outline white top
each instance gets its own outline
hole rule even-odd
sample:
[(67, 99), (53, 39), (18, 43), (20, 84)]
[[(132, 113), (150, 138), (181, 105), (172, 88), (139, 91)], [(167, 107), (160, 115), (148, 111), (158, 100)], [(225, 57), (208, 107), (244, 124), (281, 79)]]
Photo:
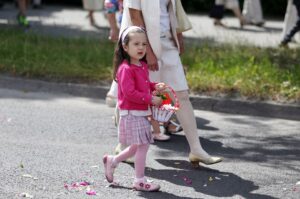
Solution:
[(130, 115), (139, 116), (148, 116), (152, 115), (152, 113), (150, 108), (149, 106), (148, 110), (143, 110), (145, 111), (139, 110), (120, 110), (119, 112), (120, 116)]
[(170, 0), (160, 0), (160, 27), (161, 35), (163, 35), (165, 33), (170, 32), (170, 20), (168, 12), (168, 6), (170, 2)]

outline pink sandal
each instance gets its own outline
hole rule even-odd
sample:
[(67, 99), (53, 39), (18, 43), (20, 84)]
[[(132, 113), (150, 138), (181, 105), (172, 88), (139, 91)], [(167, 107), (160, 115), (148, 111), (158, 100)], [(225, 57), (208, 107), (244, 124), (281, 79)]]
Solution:
[(143, 179), (145, 180), (135, 181), (133, 187), (133, 188), (138, 191), (143, 191), (152, 192), (159, 191), (160, 187), (161, 186), (153, 183), (147, 182), (147, 180)]
[(104, 167), (105, 173), (106, 178), (109, 183), (112, 183), (113, 181), (113, 176), (115, 167), (113, 167), (113, 156), (107, 155), (106, 154), (103, 158)]

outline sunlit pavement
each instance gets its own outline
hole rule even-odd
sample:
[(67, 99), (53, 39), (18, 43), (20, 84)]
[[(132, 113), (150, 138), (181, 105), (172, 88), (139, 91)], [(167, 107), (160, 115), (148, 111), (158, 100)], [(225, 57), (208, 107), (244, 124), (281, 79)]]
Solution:
[[(281, 20), (267, 19), (264, 27), (249, 26), (247, 25), (241, 28), (237, 19), (231, 16), (225, 16), (224, 21), (228, 28), (217, 27), (213, 25), (212, 19), (202, 13), (198, 15), (193, 14), (189, 16), (193, 26), (193, 29), (188, 31), (183, 35), (190, 39), (196, 39), (196, 42), (208, 41), (212, 43), (217, 42), (222, 42), (235, 43), (267, 47), (277, 47), (282, 37), (283, 15)], [(95, 13), (96, 24), (99, 26), (95, 27), (91, 26), (87, 17), (87, 12), (79, 7), (48, 6), (46, 4), (42, 10), (34, 10), (30, 9), (28, 12), (28, 18), (32, 25), (31, 30), (34, 32), (45, 34), (70, 36), (74, 37), (81, 36), (108, 37), (108, 23), (102, 10)], [(17, 11), (13, 5), (9, 4), (0, 10), (0, 26), (16, 24), (15, 18)], [(290, 46), (298, 46), (300, 45), (295, 43)]]

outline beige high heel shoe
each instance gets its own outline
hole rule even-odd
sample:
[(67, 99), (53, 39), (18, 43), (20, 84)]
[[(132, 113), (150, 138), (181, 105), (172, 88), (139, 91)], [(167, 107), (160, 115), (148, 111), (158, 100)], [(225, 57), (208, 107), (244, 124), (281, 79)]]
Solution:
[(220, 157), (211, 156), (208, 158), (204, 159), (198, 156), (191, 153), (189, 155), (189, 159), (193, 167), (197, 168), (198, 166), (199, 168), (199, 162), (203, 163), (207, 165), (209, 165), (221, 162), (223, 159)]

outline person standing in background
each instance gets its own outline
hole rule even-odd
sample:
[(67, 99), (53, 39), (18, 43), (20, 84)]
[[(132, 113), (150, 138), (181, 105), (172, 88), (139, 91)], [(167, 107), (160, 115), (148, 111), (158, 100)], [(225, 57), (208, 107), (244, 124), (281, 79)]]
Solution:
[(33, 0), (33, 4), (32, 2), (33, 6), (32, 4), (33, 9), (41, 9), (42, 7), (42, 0)]
[(28, 28), (30, 27), (30, 24), (28, 20), (27, 19), (27, 8), (30, 3), (30, 1), (28, 0), (18, 0), (17, 4), (18, 6), (19, 11), (17, 15), (17, 21), (19, 25), (23, 27)]
[(0, 7), (1, 9), (4, 5), (3, 1), (1, 0), (0, 1)]
[(245, 19), (246, 24), (258, 26), (260, 27), (264, 25), (263, 14), (261, 6), (261, 4), (260, 0), (245, 0), (243, 5), (243, 9), (242, 13)]
[(297, 32), (300, 31), (300, 0), (293, 0), (293, 3), (296, 8), (297, 12), (297, 20), (292, 29), (288, 32), (287, 33), (284, 37), (280, 44), (280, 46), (284, 47), (288, 47), (288, 44), (292, 39)]
[(119, 27), (121, 23), (122, 19), (123, 7), (123, 0), (105, 0), (104, 2), (104, 6), (107, 18), (110, 26), (110, 30), (109, 39), (110, 40), (114, 42), (118, 41), (119, 33)]
[(94, 12), (100, 10), (104, 9), (103, 8), (103, 0), (83, 0), (83, 8), (88, 11), (88, 13), (87, 17), (89, 20), (91, 25), (93, 26), (97, 26), (96, 22), (94, 18)]
[[(285, 16), (283, 26), (282, 37), (282, 41), (283, 41), (286, 35), (292, 30), (294, 26), (297, 22), (298, 15), (297, 12), (296, 6), (294, 5), (293, 0), (288, 0), (288, 2)], [(291, 40), (294, 39), (297, 41), (300, 41), (300, 33), (296, 34), (296, 37), (292, 38), (291, 39)], [(284, 45), (280, 44), (280, 47), (287, 47), (287, 45), (283, 44)]]
[(237, 0), (215, 0), (215, 3), (211, 11), (210, 12), (210, 17), (213, 18), (214, 18), (214, 25), (219, 26), (226, 27), (226, 25), (221, 22), (223, 21), (221, 21), (224, 15), (224, 11), (225, 7), (227, 9), (233, 10), (232, 11), (237, 18), (239, 19), (240, 27), (243, 27), (246, 23), (246, 22), (241, 12), (239, 5), (239, 1)]

